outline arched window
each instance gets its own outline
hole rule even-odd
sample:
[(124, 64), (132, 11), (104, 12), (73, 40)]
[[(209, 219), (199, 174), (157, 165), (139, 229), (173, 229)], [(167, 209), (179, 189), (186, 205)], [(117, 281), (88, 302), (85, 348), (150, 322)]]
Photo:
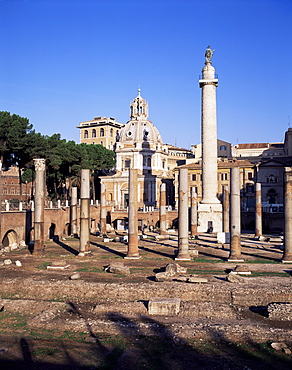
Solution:
[(110, 136), (113, 137), (113, 129), (111, 127), (110, 132)]
[(84, 133), (84, 138), (87, 139), (88, 137), (88, 130), (85, 130)]
[(101, 128), (100, 131), (100, 137), (104, 137), (104, 128)]
[(147, 167), (151, 167), (151, 159), (149, 156), (147, 159)]
[(4, 195), (8, 194), (7, 188), (5, 186), (3, 189), (3, 193)]
[(92, 132), (92, 138), (95, 138), (96, 136), (96, 129), (93, 129)]

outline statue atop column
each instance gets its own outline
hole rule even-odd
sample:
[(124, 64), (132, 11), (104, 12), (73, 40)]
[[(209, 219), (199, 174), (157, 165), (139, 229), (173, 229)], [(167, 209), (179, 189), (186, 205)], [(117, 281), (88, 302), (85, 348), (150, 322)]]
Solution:
[(211, 61), (213, 54), (215, 50), (214, 48), (213, 51), (210, 47), (210, 46), (209, 44), (207, 50), (206, 48), (205, 57), (205, 64), (210, 63), (211, 63)]

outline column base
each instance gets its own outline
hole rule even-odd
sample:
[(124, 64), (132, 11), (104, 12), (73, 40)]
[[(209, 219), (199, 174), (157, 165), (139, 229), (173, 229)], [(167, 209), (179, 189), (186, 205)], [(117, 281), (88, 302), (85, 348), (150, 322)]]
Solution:
[(85, 252), (79, 252), (77, 256), (78, 257), (84, 257), (85, 256)]
[(240, 259), (230, 258), (226, 260), (229, 262), (237, 262), (235, 263), (239, 262), (243, 262), (246, 260), (242, 259)]
[(181, 255), (183, 256), (178, 256), (174, 258), (175, 260), (180, 261), (190, 261), (191, 259), (192, 258), (188, 255)]
[(141, 256), (137, 255), (139, 256), (132, 255), (134, 256), (130, 256), (130, 254), (128, 257), (128, 255), (123, 258), (125, 259), (131, 259), (136, 260), (141, 258)]

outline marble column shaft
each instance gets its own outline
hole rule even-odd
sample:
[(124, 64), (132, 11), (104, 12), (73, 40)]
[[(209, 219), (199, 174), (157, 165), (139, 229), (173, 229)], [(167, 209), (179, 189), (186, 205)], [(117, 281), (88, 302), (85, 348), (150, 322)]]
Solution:
[(197, 196), (196, 189), (197, 188), (193, 187), (191, 189), (191, 236), (197, 236), (197, 226), (198, 222), (197, 217)]
[(255, 207), (255, 236), (258, 237), (262, 236), (262, 200), (261, 187), (261, 183), (256, 183), (255, 186), (255, 198), (256, 202)]
[(35, 171), (36, 172), (35, 179), (35, 188), (34, 211), (34, 243), (33, 254), (40, 254), (44, 249), (44, 209), (45, 187), (45, 159), (34, 159)]
[(71, 233), (72, 235), (76, 235), (78, 234), (77, 229), (77, 187), (72, 187), (71, 190), (71, 202), (70, 206), (71, 212)]
[(160, 186), (160, 206), (159, 210), (160, 224), (160, 235), (166, 235), (167, 231), (166, 230), (166, 184), (164, 183), (163, 182)]
[(228, 233), (229, 233), (230, 219), (229, 220), (230, 214), (229, 216), (230, 208), (230, 204), (229, 199), (230, 195), (229, 193), (228, 186), (223, 186), (223, 232)]
[(231, 167), (230, 196), (230, 253), (228, 261), (243, 261), (241, 254), (241, 223), (240, 200), (240, 176), (239, 167)]
[(292, 262), (292, 167), (285, 167), (284, 180), (284, 252), (282, 262)]
[(84, 256), (86, 252), (89, 252), (90, 242), (90, 184), (90, 173), (89, 169), (82, 169), (80, 172), (81, 184), (80, 199), (81, 197), (80, 212), (80, 239), (79, 252), (79, 256)]
[(190, 260), (189, 250), (188, 231), (189, 224), (188, 209), (188, 168), (179, 168), (179, 194), (178, 215), (178, 219), (179, 223), (178, 230), (178, 252), (176, 260)]
[(101, 184), (101, 189), (100, 208), (100, 231), (101, 235), (105, 235), (106, 233), (106, 211), (107, 213), (106, 206), (106, 189), (105, 184)]
[(139, 258), (138, 243), (138, 204), (137, 197), (138, 171), (137, 169), (129, 169), (129, 196), (128, 219), (128, 250), (127, 254), (126, 259), (135, 259)]

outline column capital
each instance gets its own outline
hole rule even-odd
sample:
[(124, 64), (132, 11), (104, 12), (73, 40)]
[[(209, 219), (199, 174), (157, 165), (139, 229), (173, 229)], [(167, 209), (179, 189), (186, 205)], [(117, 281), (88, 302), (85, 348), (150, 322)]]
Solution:
[(44, 171), (45, 169), (45, 163), (46, 159), (42, 158), (35, 158), (37, 159), (33, 159), (35, 168), (35, 171)]

